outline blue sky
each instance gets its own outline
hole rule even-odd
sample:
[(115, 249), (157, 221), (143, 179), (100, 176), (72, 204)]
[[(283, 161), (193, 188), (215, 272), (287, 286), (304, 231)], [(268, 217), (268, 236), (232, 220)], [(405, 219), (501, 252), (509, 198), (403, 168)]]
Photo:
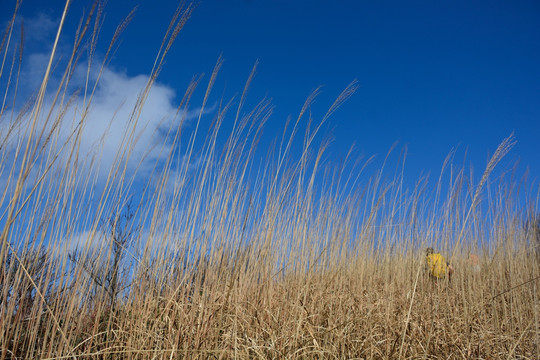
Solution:
[[(467, 155), (466, 166), (472, 165), (479, 178), (491, 153), (503, 139), (513, 132), (518, 142), (503, 164), (507, 169), (519, 159), (521, 172), (529, 166), (532, 179), (539, 179), (540, 171), (540, 7), (539, 2), (463, 1), (418, 2), (362, 1), (209, 0), (200, 2), (172, 49), (159, 80), (159, 91), (154, 103), (164, 112), (176, 108), (193, 74), (210, 73), (221, 53), (225, 61), (210, 102), (216, 104), (223, 95), (228, 98), (241, 90), (255, 61), (259, 59), (259, 68), (248, 99), (253, 105), (264, 96), (271, 97), (276, 109), (266, 128), (261, 149), (280, 133), (288, 115), (296, 116), (309, 93), (320, 84), (323, 92), (312, 107), (315, 120), (320, 119), (338, 94), (353, 80), (358, 79), (359, 90), (333, 116), (323, 132), (333, 134), (334, 140), (328, 157), (340, 159), (355, 142), (359, 156), (378, 155), (380, 160), (397, 140), (399, 149), (406, 145), (408, 149), (406, 172), (412, 188), (420, 173), (431, 173), (435, 180), (445, 158), (453, 148), (458, 147), (457, 163)], [(116, 89), (141, 83), (149, 72), (177, 1), (108, 1), (99, 52), (103, 54), (117, 24), (137, 4), (138, 9), (134, 19), (122, 36), (122, 42), (108, 68)], [(47, 52), (63, 8), (63, 1), (24, 0), (20, 13), (25, 20), (27, 35), (26, 54), (36, 54), (24, 73), (31, 75)], [(62, 44), (69, 45), (83, 9), (89, 9), (90, 1), (73, 0)], [(0, 0), (0, 23), (5, 24), (14, 6), (15, 0)], [(203, 86), (196, 95), (202, 97)]]

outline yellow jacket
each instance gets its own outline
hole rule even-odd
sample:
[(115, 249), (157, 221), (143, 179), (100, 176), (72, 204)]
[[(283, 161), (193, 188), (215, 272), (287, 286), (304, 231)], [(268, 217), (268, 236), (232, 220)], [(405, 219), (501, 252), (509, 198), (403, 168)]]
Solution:
[(426, 256), (426, 268), (430, 275), (438, 279), (445, 277), (447, 272), (447, 263), (444, 258), (440, 253), (434, 253)]

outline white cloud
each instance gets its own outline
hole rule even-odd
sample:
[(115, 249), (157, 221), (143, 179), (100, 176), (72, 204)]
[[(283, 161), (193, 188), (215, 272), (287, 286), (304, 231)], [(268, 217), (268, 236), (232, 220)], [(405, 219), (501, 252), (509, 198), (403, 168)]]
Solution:
[[(198, 116), (200, 109), (195, 109), (186, 113), (177, 111), (175, 91), (167, 86), (155, 81), (142, 106), (138, 107), (138, 102), (149, 80), (149, 75), (139, 75), (131, 77), (120, 71), (116, 71), (110, 68), (104, 68), (91, 101), (88, 113), (84, 118), (83, 128), (80, 140), (80, 153), (82, 157), (96, 155), (99, 160), (98, 180), (105, 180), (110, 170), (116, 165), (117, 158), (127, 146), (131, 150), (127, 165), (128, 172), (134, 172), (138, 165), (142, 176), (157, 163), (163, 163), (169, 152), (170, 143), (165, 137), (170, 128), (177, 129), (181, 122), (185, 126), (189, 121)], [(93, 85), (98, 77), (98, 70), (90, 70), (88, 77), (89, 86), (86, 96), (82, 90), (63, 115), (59, 131), (58, 144), (63, 144), (83, 118), (83, 113), (90, 96)], [(81, 64), (77, 68), (69, 85), (69, 89), (84, 89), (87, 82), (87, 65)], [(40, 118), (41, 126), (44, 126), (45, 116), (52, 107), (53, 118), (59, 118), (62, 110), (58, 105), (52, 106), (53, 95), (49, 94), (46, 98)], [(25, 78), (36, 83), (41, 74), (37, 65), (32, 73)], [(6, 134), (9, 122), (4, 119), (0, 122), (0, 134)], [(132, 144), (128, 146), (127, 141), (132, 132)], [(44, 58), (40, 55), (35, 54), (31, 59)], [(16, 141), (11, 141), (11, 147), (15, 146)], [(29, 119), (28, 115), (25, 120), (27, 125)], [(165, 145), (164, 151), (160, 148)], [(213, 110), (209, 109), (205, 113)]]
[[(100, 144), (102, 151), (100, 177), (104, 176), (114, 164), (115, 157), (125, 146), (126, 135), (133, 131), (135, 144), (131, 148), (132, 152), (128, 162), (128, 169), (133, 171), (146, 154), (147, 158), (142, 165), (142, 169), (148, 169), (157, 161), (163, 160), (164, 154), (159, 154), (159, 146), (165, 141), (164, 134), (175, 121), (180, 122), (179, 118), (175, 116), (176, 108), (174, 104), (175, 94), (172, 89), (164, 85), (157, 83), (153, 85), (139, 115), (133, 113), (137, 106), (137, 102), (149, 79), (146, 75), (131, 77), (119, 72), (109, 69), (105, 69), (98, 85), (87, 116), (80, 147), (87, 153)], [(82, 96), (77, 103), (75, 108), (80, 111), (84, 108)], [(80, 118), (80, 114), (74, 116), (75, 122)]]
[[(89, 71), (88, 63), (82, 62), (76, 67), (68, 86), (68, 96), (76, 90), (83, 89), (62, 116), (62, 121), (58, 133), (57, 144), (63, 144), (81, 121), (88, 98), (85, 94), (84, 88), (90, 93), (99, 75), (99, 81), (84, 122), (79, 153), (82, 157), (98, 153), (99, 163), (98, 180), (104, 180), (115, 163), (116, 158), (126, 146), (124, 141), (126, 133), (133, 132), (130, 156), (127, 165), (128, 171), (134, 171), (139, 164), (142, 175), (150, 169), (156, 162), (163, 163), (171, 148), (165, 137), (170, 128), (177, 129), (183, 119), (185, 125), (192, 119), (198, 116), (200, 109), (177, 113), (178, 104), (175, 91), (170, 87), (158, 82), (154, 83), (139, 113), (134, 113), (138, 105), (139, 98), (149, 81), (149, 75), (128, 76), (125, 72), (106, 66), (100, 74), (100, 62), (96, 53)], [(20, 39), (20, 20), (24, 20), (25, 36), (25, 51), (22, 70), (19, 77), (17, 100), (15, 108), (4, 112), (0, 122), (0, 142), (2, 142), (15, 118), (30, 98), (36, 95), (44, 75), (50, 54), (50, 48), (59, 22), (43, 12), (31, 18), (19, 17), (14, 28), (13, 38), (10, 51), (15, 51), (16, 42)], [(58, 117), (62, 110), (58, 104), (53, 106), (54, 92), (58, 87), (66, 61), (69, 57), (70, 50), (64, 46), (59, 46), (55, 59), (62, 59), (59, 63), (55, 62), (55, 69), (50, 79), (41, 114), (40, 123), (44, 127), (46, 114), (52, 109), (53, 118)], [(7, 148), (0, 149), (5, 153), (14, 153), (15, 144), (25, 140), (23, 133), (12, 132)], [(28, 113), (18, 125), (19, 129), (24, 129), (30, 122)], [(12, 104), (14, 85), (13, 80), (8, 91), (8, 104)], [(0, 172), (0, 183), (5, 180)], [(8, 84), (1, 81), (0, 86)], [(204, 113), (213, 111), (212, 107)], [(164, 144), (164, 151), (159, 152)]]

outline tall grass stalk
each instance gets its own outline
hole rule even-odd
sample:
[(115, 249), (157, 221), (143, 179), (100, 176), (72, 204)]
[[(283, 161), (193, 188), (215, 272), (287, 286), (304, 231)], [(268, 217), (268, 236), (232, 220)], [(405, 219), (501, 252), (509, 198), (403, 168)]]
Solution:
[[(0, 262), (0, 359), (31, 358), (52, 359), (75, 358), (131, 359), (150, 358), (524, 358), (540, 358), (538, 285), (540, 242), (537, 187), (524, 187), (513, 177), (495, 175), (494, 168), (514, 144), (513, 136), (502, 142), (478, 182), (453, 162), (454, 152), (449, 155), (435, 184), (422, 177), (411, 190), (405, 181), (406, 150), (392, 175), (387, 168), (395, 155), (391, 151), (378, 169), (372, 170), (377, 160), (356, 158), (353, 149), (340, 164), (328, 159), (332, 140), (323, 136), (323, 128), (337, 108), (354, 93), (356, 82), (347, 87), (319, 120), (310, 110), (321, 89), (309, 95), (295, 120), (289, 120), (279, 139), (261, 156), (261, 135), (274, 110), (268, 98), (253, 104), (247, 97), (257, 67), (256, 63), (239, 98), (221, 98), (208, 129), (206, 111), (223, 62), (220, 57), (206, 84), (202, 103), (194, 106), (196, 89), (205, 83), (197, 76), (188, 87), (161, 142), (142, 155), (135, 152), (140, 136), (141, 116), (174, 41), (195, 8), (182, 3), (175, 13), (158, 50), (148, 79), (131, 111), (118, 150), (107, 163), (98, 143), (88, 154), (83, 141), (97, 92), (119, 37), (135, 13), (130, 13), (117, 29), (103, 59), (97, 64), (95, 54), (103, 17), (103, 3), (95, 2), (77, 30), (68, 60), (59, 62), (55, 51), (70, 5), (67, 1), (37, 97), (28, 96), (24, 105), (16, 101), (21, 72), (23, 43), (12, 45), (19, 1), (1, 42), (0, 83), (5, 85), (0, 116), (1, 243)], [(452, 280), (433, 281), (424, 271), (424, 249), (430, 245), (442, 251), (456, 268)], [(76, 69), (86, 68), (84, 88), (74, 91), (71, 85)], [(193, 124), (186, 124), (189, 109), (200, 109)], [(470, 254), (476, 254), (479, 263), (471, 263)]]

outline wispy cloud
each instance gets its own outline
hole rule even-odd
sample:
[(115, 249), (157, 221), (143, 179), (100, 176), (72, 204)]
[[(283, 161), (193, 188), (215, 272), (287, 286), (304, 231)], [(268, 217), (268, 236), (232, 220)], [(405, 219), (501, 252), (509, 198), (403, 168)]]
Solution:
[[(101, 172), (108, 172), (113, 165), (113, 161), (125, 145), (126, 137), (130, 131), (134, 133), (133, 144), (130, 148), (131, 154), (127, 163), (129, 169), (133, 170), (142, 160), (141, 169), (148, 169), (157, 161), (163, 160), (165, 154), (159, 152), (159, 147), (165, 140), (165, 134), (174, 121), (180, 121), (180, 117), (176, 115), (175, 94), (173, 89), (155, 82), (138, 114), (137, 108), (140, 97), (149, 80), (148, 75), (141, 75), (130, 77), (123, 73), (108, 68), (104, 70), (93, 99), (86, 119), (86, 123), (81, 140), (81, 148), (88, 152), (97, 146), (101, 148)], [(84, 107), (83, 98), (80, 98), (74, 109), (81, 111)], [(83, 80), (80, 76), (76, 78), (76, 85), (80, 85)], [(74, 119), (78, 120), (78, 116), (74, 113)]]
[(27, 18), (21, 17), (18, 19), (24, 23), (25, 33), (25, 37), (28, 41), (37, 42), (43, 42), (48, 43), (53, 37), (58, 27), (59, 23), (59, 19), (53, 19), (50, 15), (43, 13), (38, 13), (35, 17)]
[[(80, 91), (76, 98), (71, 98), (69, 107), (65, 108), (52, 101), (62, 76), (62, 64), (69, 56), (70, 51), (64, 39), (64, 45), (59, 47), (56, 56), (60, 63), (55, 62), (55, 69), (49, 82), (48, 91), (43, 103), (40, 121), (41, 126), (45, 126), (47, 113), (51, 113), (53, 119), (62, 118), (56, 141), (60, 145), (69, 140), (78, 125), (84, 120), (79, 140), (79, 153), (83, 156), (96, 156), (99, 161), (98, 180), (105, 179), (121, 153), (129, 144), (129, 156), (126, 162), (128, 171), (133, 171), (137, 168), (142, 174), (152, 168), (156, 163), (164, 162), (171, 145), (166, 137), (170, 129), (178, 129), (181, 122), (184, 127), (201, 112), (199, 108), (178, 111), (179, 99), (174, 89), (158, 81), (154, 82), (149, 92), (145, 94), (143, 105), (141, 107), (141, 97), (150, 80), (149, 74), (128, 75), (126, 71), (111, 66), (101, 67), (98, 54), (94, 54), (91, 67), (83, 60), (77, 65), (69, 82), (66, 95)], [(41, 12), (32, 18), (18, 18), (13, 33), (13, 40), (8, 51), (16, 51), (15, 47), (20, 35), (21, 23), (24, 23), (24, 32), (25, 52), (19, 80), (16, 107), (4, 112), (0, 122), (0, 136), (2, 141), (26, 102), (38, 92), (49, 59), (50, 49), (59, 21)], [(7, 150), (12, 153), (15, 146), (25, 140), (24, 132), (13, 132)], [(29, 113), (17, 126), (23, 130), (30, 120)], [(10, 92), (5, 89), (10, 97), (14, 96), (14, 84), (12, 80)], [(212, 107), (204, 112), (213, 112)], [(90, 106), (86, 108), (90, 99)]]
[[(149, 82), (149, 75), (128, 76), (125, 72), (108, 67), (104, 68), (92, 96), (92, 85), (98, 78), (99, 68), (91, 69), (84, 63), (77, 67), (69, 85), (69, 89), (82, 89), (66, 110), (57, 104), (53, 105), (53, 93), (46, 96), (41, 115), (41, 126), (45, 126), (45, 117), (51, 109), (54, 117), (62, 119), (56, 143), (61, 144), (67, 141), (81, 121), (84, 120), (79, 143), (79, 154), (95, 156), (99, 159), (99, 180), (105, 179), (124, 149), (129, 148), (129, 155), (126, 164), (129, 172), (137, 169), (143, 173), (152, 168), (156, 163), (164, 162), (172, 144), (166, 138), (170, 128), (177, 129), (181, 124), (185, 126), (200, 114), (200, 109), (178, 111), (176, 93), (172, 88), (158, 82), (154, 83), (141, 106), (140, 102), (145, 88)], [(29, 59), (34, 65), (32, 71), (25, 73), (25, 80), (37, 84), (42, 74), (39, 68), (46, 56), (42, 54), (33, 54)], [(5, 134), (10, 124), (4, 119), (0, 123), (0, 133)], [(28, 116), (20, 126), (24, 127), (30, 120)], [(17, 141), (11, 141), (11, 147), (15, 146)], [(87, 87), (88, 82), (91, 86)]]

